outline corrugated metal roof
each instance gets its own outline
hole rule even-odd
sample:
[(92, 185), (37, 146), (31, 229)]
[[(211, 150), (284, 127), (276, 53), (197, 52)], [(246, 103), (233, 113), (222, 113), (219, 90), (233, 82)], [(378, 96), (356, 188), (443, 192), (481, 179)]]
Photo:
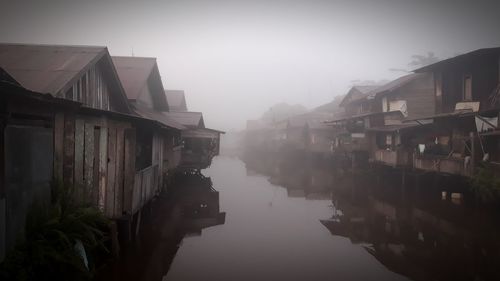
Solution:
[(365, 129), (368, 131), (383, 132), (393, 132), (398, 131), (420, 127), (426, 125), (431, 125), (429, 124), (399, 124), (397, 125), (389, 125), (374, 127)]
[(462, 60), (470, 58), (474, 56), (487, 55), (496, 54), (500, 54), (500, 47), (496, 47), (492, 48), (484, 48), (475, 50), (465, 54), (460, 55), (431, 64), (414, 70), (414, 72), (419, 72), (417, 73), (431, 71), (436, 68), (438, 68), (451, 63), (458, 62)]
[(366, 93), (369, 96), (374, 96), (379, 95), (393, 91), (417, 79), (425, 76), (429, 74), (421, 73), (412, 73), (398, 78), (389, 82)]
[(340, 103), (339, 106), (344, 106), (345, 104), (363, 99), (369, 96), (371, 91), (372, 91), (381, 86), (378, 85), (357, 85), (352, 87), (344, 97)]
[[(163, 91), (163, 86), (156, 62), (156, 58), (142, 57), (127, 57), (113, 56), (112, 59), (128, 99), (131, 100), (135, 100), (139, 98), (144, 89), (147, 85), (149, 80), (156, 84), (154, 89), (149, 89), (156, 107), (167, 110), (169, 105)], [(158, 71), (155, 78), (155, 71)]]
[(185, 98), (185, 94), (183, 90), (165, 90), (165, 94), (168, 101), (170, 111), (187, 111), (187, 106)]
[(91, 63), (96, 61), (108, 52), (106, 47), (80, 46), (62, 46), (40, 45), (4, 44), (0, 44), (0, 67), (4, 68), (8, 73), (24, 87), (35, 92), (46, 93), (50, 93), (55, 96), (60, 91), (80, 73), (84, 71)]
[(0, 66), (14, 78), (21, 85), (27, 89), (41, 93), (49, 93), (55, 96), (61, 96), (60, 93), (66, 90), (70, 87), (92, 66), (98, 62), (102, 62), (109, 75), (108, 85), (112, 90), (115, 105), (118, 106), (120, 111), (127, 113), (131, 112), (122, 86), (120, 82), (110, 56), (106, 47), (94, 46), (73, 46), (51, 45), (19, 44), (0, 44)]
[(128, 99), (137, 99), (141, 93), (146, 84), (149, 77), (156, 63), (156, 58), (136, 57), (124, 57), (112, 56), (112, 60), (116, 68), (118, 74), (126, 93)]
[(225, 133), (217, 130), (216, 130), (204, 128), (198, 128), (196, 129), (192, 129), (186, 130), (182, 132), (182, 137), (202, 138), (218, 138), (220, 134), (224, 134)]
[(164, 114), (178, 123), (190, 128), (205, 128), (204, 124), (203, 117), (201, 112), (165, 112)]
[(166, 112), (160, 112), (145, 106), (143, 106), (139, 104), (134, 104), (134, 111), (140, 116), (149, 119), (157, 121), (166, 126), (172, 128), (183, 130), (187, 129), (187, 127), (186, 127), (181, 124), (177, 122), (172, 118), (168, 116), (167, 116)]

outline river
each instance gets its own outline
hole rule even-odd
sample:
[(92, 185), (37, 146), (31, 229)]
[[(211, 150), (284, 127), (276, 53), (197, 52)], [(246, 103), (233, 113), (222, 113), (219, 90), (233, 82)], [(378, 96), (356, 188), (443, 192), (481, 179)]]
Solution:
[(351, 177), (335, 178), (328, 168), (294, 167), (269, 163), (246, 164), (237, 158), (217, 157), (210, 168), (203, 171), (204, 178), (201, 183), (191, 183), (174, 199), (157, 202), (137, 242), (125, 251), (124, 256), (100, 276), (108, 280), (366, 280), (498, 280), (499, 251), (497, 227), (489, 227), (488, 222), (496, 219), (477, 211), (471, 211), (462, 193), (448, 189), (434, 190), (395, 187), (373, 188), (367, 186), (375, 185), (373, 178)]

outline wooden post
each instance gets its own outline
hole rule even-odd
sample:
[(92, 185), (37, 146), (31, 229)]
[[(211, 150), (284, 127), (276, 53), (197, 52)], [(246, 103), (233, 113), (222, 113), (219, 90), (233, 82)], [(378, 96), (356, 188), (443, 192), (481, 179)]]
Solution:
[(476, 158), (475, 140), (474, 136), (474, 132), (470, 132), (469, 134), (471, 146), (471, 158), (469, 167), (469, 171), (466, 171), (470, 174), (468, 175), (472, 175), (474, 174)]
[(64, 122), (64, 144), (63, 167), (63, 181), (66, 187), (73, 188), (74, 179), (75, 143), (75, 115), (66, 115)]
[(112, 248), (112, 253), (115, 258), (119, 257), (120, 249), (120, 247), (118, 237), (118, 229), (116, 221), (113, 221), (110, 226), (110, 232)]

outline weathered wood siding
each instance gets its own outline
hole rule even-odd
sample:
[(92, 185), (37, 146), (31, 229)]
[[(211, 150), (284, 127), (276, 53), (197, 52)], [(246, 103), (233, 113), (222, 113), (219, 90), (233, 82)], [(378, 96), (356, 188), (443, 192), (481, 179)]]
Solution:
[[(66, 114), (62, 116), (57, 116), (55, 122), (54, 159), (54, 177), (59, 177), (61, 164), (58, 156), (63, 147), (62, 180), (67, 188), (73, 188), (76, 199), (82, 203), (89, 203), (100, 208), (109, 218), (118, 218), (130, 211), (130, 202), (125, 203), (125, 199), (130, 201), (131, 195), (124, 192), (132, 192), (133, 181), (128, 177), (135, 166), (135, 134), (127, 130), (133, 130), (130, 122), (112, 120), (106, 117), (96, 117), (81, 115)], [(65, 123), (61, 134), (61, 123)], [(63, 135), (62, 144), (60, 135)], [(64, 118), (64, 122), (60, 120)]]

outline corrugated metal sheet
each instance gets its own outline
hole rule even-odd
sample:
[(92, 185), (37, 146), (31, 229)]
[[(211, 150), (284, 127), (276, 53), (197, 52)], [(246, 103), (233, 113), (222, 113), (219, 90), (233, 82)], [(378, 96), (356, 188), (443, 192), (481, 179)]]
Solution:
[(174, 120), (171, 117), (167, 116), (166, 112), (160, 112), (145, 106), (142, 106), (138, 104), (134, 104), (134, 111), (141, 117), (157, 121), (166, 126), (172, 128), (183, 130), (187, 129), (186, 127), (179, 123)]
[(165, 90), (165, 94), (168, 102), (170, 111), (187, 111), (187, 106), (185, 98), (185, 94), (183, 90)]
[(376, 85), (356, 85), (358, 86), (353, 86), (345, 96), (340, 103), (339, 106), (344, 106), (345, 104), (363, 99), (369, 96), (371, 91), (375, 90), (380, 86)]
[(166, 116), (183, 125), (190, 128), (205, 128), (204, 124), (203, 117), (201, 112), (165, 112)]
[(92, 62), (97, 60), (107, 53), (106, 47), (78, 46), (61, 46), (39, 45), (0, 44), (0, 66), (12, 76), (17, 81), (26, 88), (33, 91), (43, 93), (50, 93), (55, 95), (77, 75), (81, 72)]
[(186, 130), (182, 132), (182, 137), (187, 138), (218, 138), (221, 133), (222, 132), (214, 130), (203, 128), (198, 129)]
[(395, 90), (407, 84), (408, 83), (425, 76), (430, 74), (418, 73), (413, 73), (398, 78), (383, 85), (367, 93), (368, 95), (373, 96), (385, 94)]
[[(123, 87), (129, 100), (137, 100), (148, 83), (148, 79), (151, 79), (156, 84), (154, 89), (150, 88), (151, 94), (156, 106), (166, 110), (170, 107), (164, 94), (163, 86), (156, 62), (156, 58), (140, 57), (123, 57), (113, 56), (112, 59)], [(158, 72), (155, 78), (154, 71), (158, 71)]]
[(384, 132), (392, 132), (410, 129), (420, 127), (425, 125), (429, 125), (431, 124), (426, 124), (422, 125), (418, 124), (401, 124), (397, 125), (390, 125), (375, 127), (371, 128), (367, 128), (367, 131)]
[(462, 61), (470, 58), (474, 56), (488, 55), (495, 54), (500, 54), (500, 47), (496, 47), (494, 48), (488, 48), (478, 49), (465, 54), (459, 55), (448, 59), (442, 60), (433, 64), (428, 65), (414, 70), (414, 72), (419, 72), (417, 73), (424, 72), (433, 71), (434, 69), (442, 67), (451, 63)]

